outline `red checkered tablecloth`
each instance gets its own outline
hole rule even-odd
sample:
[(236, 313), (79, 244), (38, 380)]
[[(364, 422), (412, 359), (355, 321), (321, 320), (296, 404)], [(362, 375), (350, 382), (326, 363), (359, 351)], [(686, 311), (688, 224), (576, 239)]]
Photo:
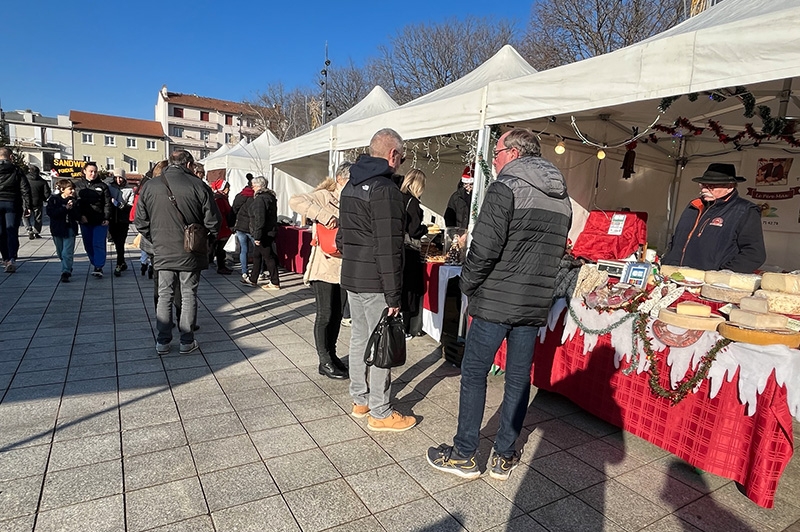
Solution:
[[(649, 373), (626, 375), (614, 367), (614, 352), (608, 335), (600, 337), (597, 346), (589, 353), (583, 354), (583, 336), (579, 334), (561, 346), (562, 325), (547, 333), (544, 344), (536, 344), (532, 381), (535, 386), (564, 395), (585, 410), (678, 456), (697, 468), (737, 481), (744, 486), (746, 496), (761, 506), (772, 509), (778, 482), (793, 453), (792, 418), (788, 408), (786, 388), (777, 385), (773, 373), (759, 397), (755, 414), (749, 417), (737, 396), (738, 373), (731, 382), (724, 383), (715, 398), (709, 398), (709, 384), (705, 380), (698, 390), (673, 407), (667, 399), (656, 396), (648, 385)], [(667, 388), (669, 371), (662, 356), (661, 385)], [(505, 345), (497, 354), (496, 362), (501, 368), (505, 366)]]

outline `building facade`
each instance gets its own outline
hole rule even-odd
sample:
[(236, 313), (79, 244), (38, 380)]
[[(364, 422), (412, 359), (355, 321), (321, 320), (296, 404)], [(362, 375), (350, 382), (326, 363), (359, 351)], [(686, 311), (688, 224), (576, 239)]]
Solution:
[(183, 149), (189, 151), (197, 159), (202, 159), (225, 144), (234, 145), (243, 138), (250, 142), (264, 130), (257, 127), (256, 119), (252, 112), (245, 104), (188, 94), (169, 92), (165, 84), (159, 92), (155, 109), (155, 118), (161, 125), (166, 133), (169, 145), (167, 150)]
[(165, 135), (160, 122), (91, 113), (72, 110), (69, 116), (72, 126), (72, 141), (74, 148), (74, 159), (96, 162), (101, 169), (112, 170), (120, 167), (131, 174), (142, 174), (167, 156), (167, 145)]
[(71, 159), (73, 155), (73, 146), (71, 124), (68, 116), (46, 117), (30, 110), (23, 111), (12, 111), (4, 113), (4, 120), (10, 144), (21, 152), (25, 157), (27, 164), (38, 166), (42, 171), (47, 172), (52, 168), (54, 159)]

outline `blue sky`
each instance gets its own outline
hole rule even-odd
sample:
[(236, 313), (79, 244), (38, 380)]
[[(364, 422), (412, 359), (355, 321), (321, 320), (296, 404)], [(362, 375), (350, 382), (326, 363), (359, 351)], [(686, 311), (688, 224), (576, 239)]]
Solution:
[(402, 2), (314, 1), (259, 1), (246, 2), (119, 0), (92, 1), (76, 0), (29, 0), (3, 3), (3, 72), (0, 76), (0, 103), (4, 110), (32, 109), (49, 117), (75, 110), (148, 119), (153, 119), (157, 92), (164, 83), (169, 90), (231, 100), (241, 100), (272, 83), (282, 82), (287, 89), (314, 84), (322, 67), (326, 40), (333, 65), (346, 65), (351, 58), (359, 66), (400, 29), (408, 24), (438, 22), (467, 15), (511, 19), (522, 29), (529, 19), (531, 2), (492, 2), (472, 0), (453, 2), (406, 0)]

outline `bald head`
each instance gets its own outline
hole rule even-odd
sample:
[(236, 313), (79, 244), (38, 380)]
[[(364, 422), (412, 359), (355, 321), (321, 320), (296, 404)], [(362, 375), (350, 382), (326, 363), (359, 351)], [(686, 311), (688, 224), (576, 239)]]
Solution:
[(389, 128), (385, 128), (375, 133), (370, 141), (369, 152), (371, 156), (386, 159), (393, 170), (397, 170), (400, 166), (402, 157), (403, 147), (403, 140), (397, 132)]

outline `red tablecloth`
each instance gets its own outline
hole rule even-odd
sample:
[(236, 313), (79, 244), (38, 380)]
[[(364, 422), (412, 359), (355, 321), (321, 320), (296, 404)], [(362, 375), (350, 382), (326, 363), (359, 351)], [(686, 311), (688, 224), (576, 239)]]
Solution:
[[(596, 347), (590, 353), (583, 355), (583, 336), (578, 334), (564, 345), (560, 345), (563, 325), (546, 335), (545, 343), (536, 345), (532, 378), (534, 386), (564, 395), (585, 410), (678, 456), (698, 468), (736, 481), (744, 486), (746, 495), (760, 506), (772, 508), (779, 479), (793, 454), (792, 418), (788, 408), (785, 387), (777, 385), (773, 373), (759, 397), (755, 414), (749, 417), (738, 397), (738, 373), (731, 383), (725, 381), (715, 399), (709, 399), (709, 381), (704, 381), (697, 393), (690, 394), (676, 406), (670, 406), (670, 402), (653, 394), (648, 383), (649, 373), (627, 375), (614, 368), (614, 352), (607, 335), (600, 338)], [(669, 387), (669, 370), (662, 360), (661, 374), (663, 387)], [(506, 347), (502, 347), (496, 359), (497, 364), (504, 368)]]
[(439, 271), (442, 263), (437, 263), (425, 262), (423, 269), (423, 280), (425, 289), (423, 297), (423, 308), (434, 313), (438, 313), (439, 303), (438, 299)]
[(279, 265), (288, 271), (303, 274), (307, 265), (310, 256), (312, 235), (311, 230), (292, 226), (279, 226), (276, 238), (276, 243)]

